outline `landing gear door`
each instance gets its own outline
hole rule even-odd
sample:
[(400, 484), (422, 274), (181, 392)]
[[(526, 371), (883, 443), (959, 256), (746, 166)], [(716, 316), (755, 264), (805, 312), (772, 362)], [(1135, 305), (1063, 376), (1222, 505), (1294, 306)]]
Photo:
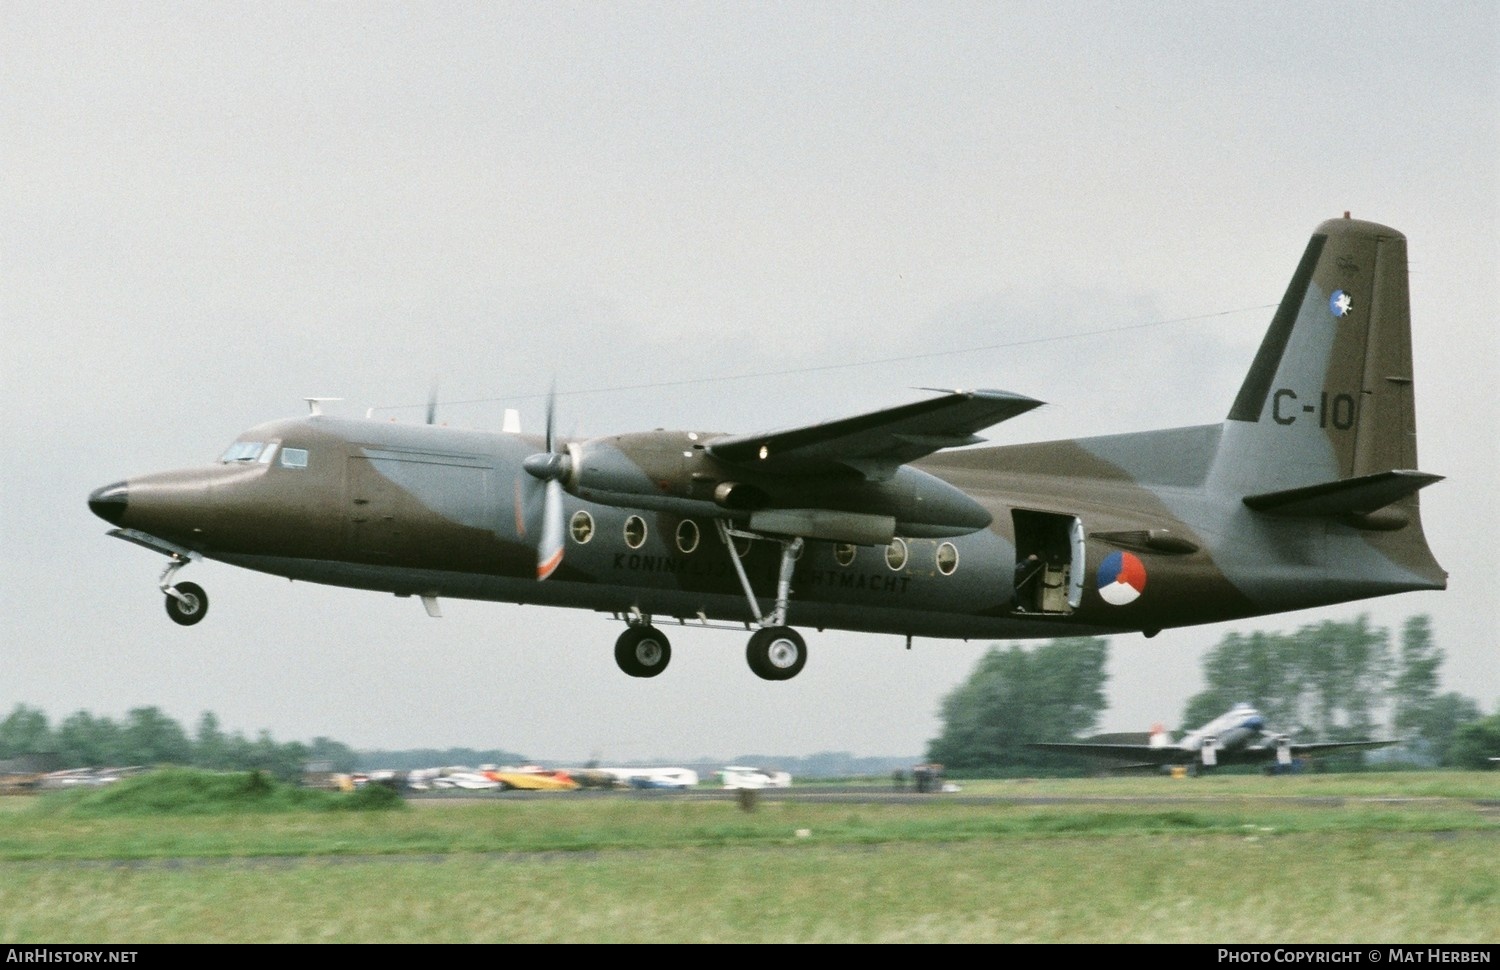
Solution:
[(1071, 550), (1071, 564), (1067, 598), (1070, 609), (1076, 609), (1081, 605), (1083, 591), (1086, 565), (1086, 543), (1083, 525), (1080, 518), (1074, 517), (1071, 522), (1070, 530)]

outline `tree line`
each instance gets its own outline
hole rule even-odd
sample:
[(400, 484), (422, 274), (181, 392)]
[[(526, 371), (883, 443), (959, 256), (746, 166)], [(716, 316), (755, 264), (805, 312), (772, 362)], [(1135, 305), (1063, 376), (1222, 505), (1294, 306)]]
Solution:
[(1456, 692), (1439, 693), (1439, 672), (1446, 654), (1434, 643), (1429, 616), (1419, 615), (1406, 619), (1395, 645), (1390, 630), (1372, 625), (1364, 614), (1352, 621), (1309, 624), (1291, 633), (1228, 634), (1204, 657), (1205, 690), (1191, 698), (1183, 715), (1187, 726), (1202, 724), (1240, 700), (1256, 705), (1275, 729), (1314, 740), (1340, 741), (1381, 736), (1402, 739), (1399, 755), (1417, 764), (1451, 765), (1460, 728), (1481, 719), (1481, 710), (1473, 700)]
[(330, 771), (347, 773), (376, 767), (397, 770), (411, 770), (443, 765), (520, 764), (527, 760), (524, 756), (500, 749), (478, 750), (470, 748), (420, 749), (401, 751), (358, 751), (341, 742), (317, 736), (311, 743), (278, 742), (264, 729), (252, 739), (237, 731), (225, 732), (216, 714), (204, 711), (191, 735), (176, 721), (156, 707), (134, 708), (120, 721), (79, 710), (52, 728), (43, 710), (19, 704), (0, 723), (0, 763), (24, 758), (35, 766), (30, 771), (47, 771), (77, 768), (174, 765), (218, 771), (262, 771), (284, 781), (297, 781), (309, 765), (326, 766)]
[(264, 730), (252, 740), (240, 732), (225, 733), (213, 712), (203, 713), (191, 737), (180, 724), (155, 707), (134, 708), (118, 721), (82, 710), (68, 716), (54, 730), (42, 710), (19, 704), (0, 724), (0, 761), (27, 757), (45, 766), (46, 770), (109, 766), (174, 765), (217, 770), (259, 770), (286, 781), (298, 780), (309, 762), (329, 762), (335, 771), (351, 771), (359, 757), (349, 746), (319, 736), (310, 745), (299, 742), (278, 743)]
[(1024, 747), (1027, 743), (1065, 740), (1093, 729), (1107, 704), (1105, 693), (1108, 640), (1101, 638), (1066, 638), (1048, 641), (1028, 649), (1016, 644), (992, 648), (978, 663), (972, 676), (944, 699), (941, 709), (943, 732), (929, 745), (928, 760), (943, 765), (948, 772), (985, 773), (1055, 767), (1069, 763), (1053, 755)]
[[(1205, 689), (1188, 700), (1180, 729), (1196, 728), (1243, 701), (1259, 708), (1272, 729), (1306, 741), (1393, 737), (1401, 740), (1394, 757), (1414, 765), (1490, 767), (1489, 758), (1500, 756), (1500, 713), (1484, 718), (1475, 702), (1457, 692), (1439, 692), (1439, 673), (1445, 654), (1434, 642), (1429, 618), (1423, 614), (1406, 620), (1394, 645), (1390, 630), (1374, 625), (1363, 615), (1351, 621), (1309, 624), (1292, 633), (1229, 633), (1203, 657)], [(1058, 770), (1079, 764), (1075, 758), (1027, 748), (1027, 743), (1070, 740), (1093, 732), (1104, 709), (1108, 641), (1101, 638), (1066, 638), (1027, 648), (1014, 644), (989, 650), (969, 678), (942, 701), (942, 733), (929, 744), (928, 757), (953, 771), (974, 773)]]

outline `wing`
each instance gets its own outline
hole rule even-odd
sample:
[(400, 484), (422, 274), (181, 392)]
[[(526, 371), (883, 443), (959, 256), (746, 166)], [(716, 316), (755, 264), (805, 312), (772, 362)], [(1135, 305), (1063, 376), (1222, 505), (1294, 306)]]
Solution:
[(1340, 742), (1330, 742), (1294, 743), (1289, 746), (1291, 754), (1295, 756), (1313, 756), (1330, 754), (1342, 751), (1387, 747), (1399, 743), (1395, 738), (1388, 740), (1371, 740)]
[(718, 460), (773, 474), (804, 475), (851, 469), (874, 481), (889, 478), (900, 466), (940, 449), (982, 442), (973, 432), (1027, 412), (1043, 403), (1034, 399), (1001, 390), (950, 391), (941, 397), (833, 421), (765, 433), (732, 435), (715, 439), (706, 449)]
[(1094, 743), (1028, 743), (1025, 747), (1098, 758), (1134, 762), (1126, 767), (1171, 765), (1187, 763), (1194, 760), (1194, 753), (1174, 746), (1156, 747), (1145, 745)]

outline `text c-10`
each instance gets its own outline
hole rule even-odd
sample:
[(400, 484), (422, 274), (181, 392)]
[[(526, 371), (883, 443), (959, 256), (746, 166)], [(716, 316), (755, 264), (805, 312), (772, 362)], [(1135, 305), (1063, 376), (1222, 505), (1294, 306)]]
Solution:
[(1337, 430), (1349, 430), (1353, 428), (1356, 416), (1356, 405), (1354, 397), (1347, 393), (1330, 394), (1324, 390), (1320, 395), (1318, 404), (1297, 404), (1298, 396), (1292, 389), (1280, 388), (1273, 395), (1272, 417), (1278, 424), (1289, 425), (1295, 422), (1299, 414), (1316, 415), (1319, 428), (1332, 427)]

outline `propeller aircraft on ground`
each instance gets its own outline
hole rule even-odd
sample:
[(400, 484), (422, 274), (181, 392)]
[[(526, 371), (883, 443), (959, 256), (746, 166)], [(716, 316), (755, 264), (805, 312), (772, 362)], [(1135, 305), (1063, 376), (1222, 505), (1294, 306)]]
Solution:
[(1294, 758), (1313, 757), (1347, 751), (1379, 748), (1397, 744), (1396, 740), (1369, 740), (1293, 743), (1288, 735), (1268, 731), (1262, 713), (1249, 704), (1243, 703), (1175, 741), (1159, 725), (1146, 745), (1090, 742), (1049, 742), (1027, 744), (1030, 748), (1128, 762), (1122, 768), (1168, 767), (1213, 767), (1220, 764), (1233, 765), (1259, 764), (1291, 766)]
[(662, 430), (564, 441), (555, 435), (550, 403), (545, 435), (452, 429), (427, 425), (348, 419), (320, 413), (261, 425), (242, 434), (215, 465), (135, 477), (96, 489), (88, 504), (121, 537), (169, 557), (159, 583), (171, 619), (186, 626), (204, 619), (209, 600), (200, 585), (175, 580), (184, 565), (207, 558), (288, 578), (419, 597), (433, 616), (442, 597), (575, 607), (614, 614), (626, 624), (615, 645), (616, 663), (632, 677), (657, 676), (672, 653), (662, 621), (744, 629), (750, 669), (766, 680), (787, 680), (802, 670), (809, 654), (798, 626), (945, 638), (1021, 638), (1144, 632), (1280, 612), (1447, 585), (1423, 535), (1416, 492), (1440, 478), (1417, 469), (1405, 238), (1395, 230), (1346, 217), (1316, 228), (1225, 422), (1158, 431), (976, 449), (976, 432), (1040, 406), (1032, 398), (997, 390), (957, 391), (839, 420), (750, 434)]

